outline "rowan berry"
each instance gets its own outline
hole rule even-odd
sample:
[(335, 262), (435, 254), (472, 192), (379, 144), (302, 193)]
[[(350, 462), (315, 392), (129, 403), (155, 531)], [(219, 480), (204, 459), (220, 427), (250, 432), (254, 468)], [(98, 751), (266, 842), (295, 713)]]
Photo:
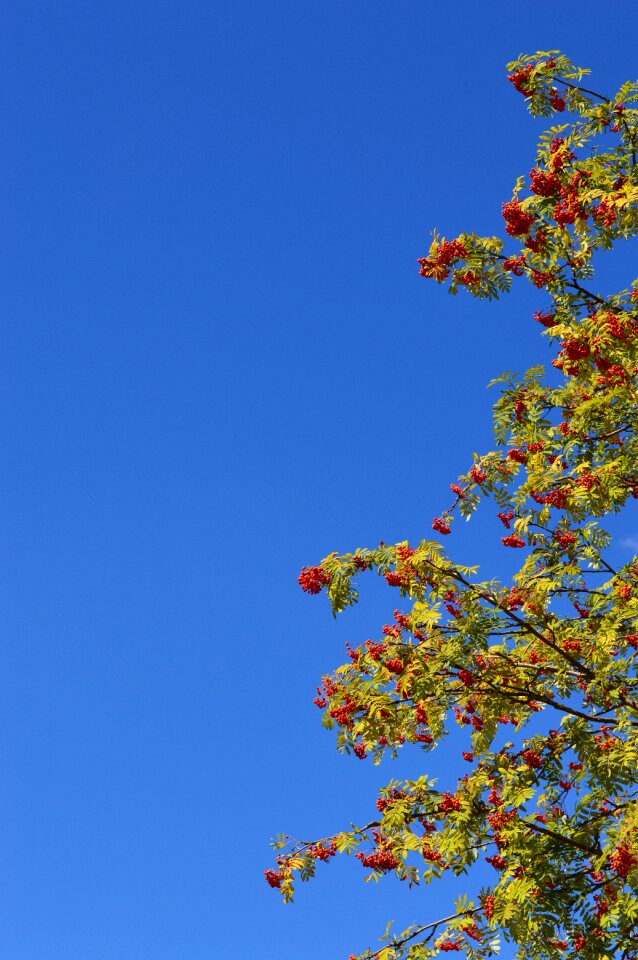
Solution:
[(527, 750), (522, 753), (522, 756), (525, 761), (526, 765), (532, 769), (539, 769), (542, 765), (542, 757), (533, 750)]
[(495, 899), (492, 894), (488, 894), (483, 898), (482, 905), (483, 911), (485, 918), (489, 921), (492, 917), (494, 913), (495, 905)]
[(393, 658), (385, 661), (384, 665), (390, 672), (398, 675), (402, 673), (404, 669), (404, 665), (401, 660), (397, 658)]
[(517, 237), (526, 235), (529, 231), (535, 219), (534, 213), (526, 213), (523, 209), (522, 204), (518, 201), (511, 201), (502, 205), (502, 213), (506, 223), (506, 231), (510, 236)]
[(511, 74), (507, 78), (510, 83), (511, 82), (516, 90), (526, 96), (527, 96), (532, 92), (529, 88), (530, 75), (531, 75), (533, 68), (530, 63)]
[(531, 191), (538, 195), (546, 198), (550, 197), (559, 191), (561, 184), (559, 179), (555, 174), (535, 169), (530, 170)]
[(487, 857), (485, 858), (486, 862), (492, 865), (495, 869), (500, 870), (504, 869), (506, 865), (506, 861), (500, 854), (496, 854), (493, 856)]
[(469, 475), (472, 480), (479, 485), (482, 485), (485, 480), (487, 476), (486, 472), (485, 472), (475, 465), (470, 471)]
[(443, 812), (447, 812), (458, 811), (461, 806), (460, 798), (446, 791), (442, 796), (439, 809)]
[(451, 529), (448, 523), (444, 519), (440, 518), (433, 518), (432, 529), (444, 535), (447, 535), (451, 533)]
[(298, 582), (304, 592), (311, 594), (317, 594), (322, 591), (323, 586), (327, 586), (331, 581), (331, 576), (320, 564), (319, 566), (303, 567), (301, 572), (298, 578)]
[(525, 541), (521, 538), (515, 535), (512, 535), (501, 538), (503, 545), (514, 548), (521, 548), (525, 546)]
[(520, 254), (519, 256), (507, 258), (503, 263), (503, 268), (506, 272), (510, 272), (517, 276), (523, 276), (524, 272), (525, 256)]
[(362, 866), (374, 869), (380, 872), (385, 872), (394, 869), (398, 866), (398, 861), (391, 851), (383, 850), (378, 850), (368, 855), (361, 853), (355, 854), (356, 858), (360, 860)]

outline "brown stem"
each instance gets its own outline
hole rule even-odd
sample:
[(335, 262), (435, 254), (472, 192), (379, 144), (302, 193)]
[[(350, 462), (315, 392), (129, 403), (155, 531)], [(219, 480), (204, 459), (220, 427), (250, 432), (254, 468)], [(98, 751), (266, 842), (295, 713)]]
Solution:
[(599, 851), (595, 847), (591, 847), (580, 842), (574, 839), (555, 832), (539, 824), (524, 821), (526, 827), (534, 832), (546, 835), (560, 842), (574, 846), (589, 856), (595, 856)]
[[(428, 931), (432, 931), (426, 939), (430, 939), (441, 925), (448, 923), (465, 916), (472, 916), (479, 912), (478, 908), (463, 911), (421, 926), (417, 928), (410, 934), (403, 938), (397, 939), (392, 941), (392, 946), (400, 948), (410, 941)], [(371, 958), (378, 957), (386, 947), (384, 947), (369, 956)]]
[(552, 75), (551, 79), (568, 87), (571, 89), (585, 93), (595, 97), (600, 100), (607, 103), (614, 103), (611, 99), (601, 94), (583, 87), (577, 84), (574, 84), (558, 76)]

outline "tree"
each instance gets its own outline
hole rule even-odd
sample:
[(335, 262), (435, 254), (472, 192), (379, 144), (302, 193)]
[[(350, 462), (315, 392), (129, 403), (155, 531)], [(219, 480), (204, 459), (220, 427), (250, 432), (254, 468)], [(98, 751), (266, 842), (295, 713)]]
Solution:
[(582, 86), (585, 73), (556, 51), (523, 57), (509, 64), (509, 79), (535, 116), (573, 115), (541, 136), (535, 166), (502, 208), (508, 240), (465, 233), (451, 241), (435, 235), (428, 254), (419, 261), (422, 275), (489, 301), (506, 292), (515, 278), (526, 278), (542, 293), (543, 303), (534, 316), (554, 350), (552, 369), (534, 366), (522, 376), (504, 374), (494, 412), (495, 449), (479, 457), (451, 489), (454, 501), (431, 525), (441, 536), (450, 536), (456, 516), (469, 517), (480, 505), (491, 506), (503, 526), (501, 539), (504, 551), (519, 551), (520, 567), (510, 583), (478, 579), (477, 569), (455, 564), (439, 542), (401, 543), (326, 557), (320, 564), (302, 569), (298, 583), (310, 595), (326, 591), (335, 615), (357, 601), (355, 581), (363, 572), (377, 571), (398, 594), (394, 616), (377, 640), (349, 651), (349, 661), (323, 680), (315, 702), (324, 712), (324, 725), (337, 730), (339, 750), (375, 761), (409, 743), (435, 750), (455, 720), (468, 739), (460, 759), (465, 771), (452, 791), (440, 791), (428, 776), (390, 784), (380, 793), (371, 822), (307, 844), (279, 837), (276, 869), (266, 871), (266, 880), (290, 901), (295, 879), (309, 880), (320, 862), (338, 853), (352, 854), (376, 876), (393, 872), (413, 885), (434, 880), (447, 870), (460, 877), (487, 860), (494, 879), (473, 897), (462, 896), (448, 916), (386, 936), (382, 949), (362, 955), (387, 960), (430, 958), (441, 952), (465, 952), (469, 958), (489, 957), (498, 950), (499, 934), (517, 945), (520, 958), (635, 958), (638, 948), (638, 557), (615, 570), (608, 560), (611, 537), (598, 522), (638, 496), (638, 281), (615, 293), (594, 292), (594, 255), (638, 234), (638, 83), (626, 83), (613, 98)]

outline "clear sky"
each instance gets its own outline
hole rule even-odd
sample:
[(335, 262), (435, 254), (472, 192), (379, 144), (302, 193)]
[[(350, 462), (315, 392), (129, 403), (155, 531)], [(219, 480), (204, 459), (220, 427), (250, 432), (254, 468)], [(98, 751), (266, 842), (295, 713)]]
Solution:
[[(343, 643), (373, 636), (396, 602), (372, 581), (360, 607), (335, 624), (321, 598), (306, 598), (295, 584), (298, 569), (331, 551), (430, 534), (431, 519), (448, 501), (447, 486), (490, 441), (490, 377), (547, 355), (531, 311), (544, 305), (541, 292), (521, 289), (497, 306), (451, 297), (416, 273), (434, 226), (450, 237), (465, 227), (486, 234), (502, 231), (500, 209), (518, 174), (529, 171), (540, 126), (505, 79), (504, 63), (522, 51), (559, 48), (594, 71), (594, 84), (608, 90), (637, 75), (635, 3), (591, 0), (443, 3), (366, 0), (108, 0), (18, 0), (0, 10), (1, 131), (2, 657), (0, 677), (0, 955), (8, 960), (330, 960), (364, 948), (393, 916), (399, 924), (436, 918), (447, 906), (455, 884), (410, 894), (391, 878), (374, 888), (356, 862), (333, 863), (286, 908), (262, 880), (271, 857), (267, 839), (279, 830), (309, 839), (369, 817), (377, 787), (393, 776), (445, 770), (445, 760), (414, 752), (380, 768), (338, 755), (311, 701), (318, 678), (343, 660)], [(489, 575), (503, 571), (502, 555), (482, 536), (480, 522), (457, 533), (448, 546), (462, 563), (480, 556)], [(622, 287), (635, 276), (634, 264), (621, 254), (609, 271)]]

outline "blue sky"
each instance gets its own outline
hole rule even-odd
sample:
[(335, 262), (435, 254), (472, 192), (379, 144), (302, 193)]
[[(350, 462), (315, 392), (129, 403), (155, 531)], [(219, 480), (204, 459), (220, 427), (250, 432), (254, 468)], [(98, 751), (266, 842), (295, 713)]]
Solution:
[[(632, 2), (493, 3), (317, 2), (20, 1), (1, 10), (1, 196), (2, 588), (3, 655), (0, 677), (0, 940), (10, 960), (201, 960), (220, 957), (323, 960), (363, 949), (391, 919), (425, 921), (446, 910), (455, 884), (410, 894), (393, 881), (366, 886), (358, 863), (333, 863), (286, 909), (262, 881), (275, 831), (311, 838), (368, 817), (376, 789), (394, 775), (451, 774), (442, 758), (413, 753), (380, 768), (338, 755), (311, 702), (317, 679), (341, 661), (345, 639), (357, 644), (378, 630), (396, 600), (371, 583), (360, 608), (334, 623), (322, 599), (305, 597), (295, 584), (298, 569), (330, 552), (423, 535), (448, 498), (447, 486), (490, 441), (490, 379), (503, 369), (522, 369), (547, 353), (530, 313), (544, 304), (538, 292), (521, 288), (497, 306), (451, 297), (416, 274), (434, 226), (450, 237), (465, 227), (486, 234), (501, 231), (500, 204), (532, 163), (539, 126), (505, 79), (504, 64), (520, 52), (558, 47), (595, 72), (593, 83), (608, 90), (636, 75), (636, 13)], [(499, 574), (503, 561), (476, 524), (455, 536), (456, 558)], [(623, 287), (636, 273), (628, 253), (619, 253), (608, 275)]]

